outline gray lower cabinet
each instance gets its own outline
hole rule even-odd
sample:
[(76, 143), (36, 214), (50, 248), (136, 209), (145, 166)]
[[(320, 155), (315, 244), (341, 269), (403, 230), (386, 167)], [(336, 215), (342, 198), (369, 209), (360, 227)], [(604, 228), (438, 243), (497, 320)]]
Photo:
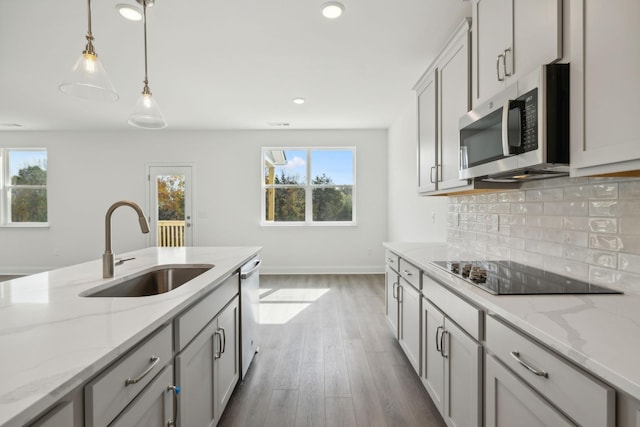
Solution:
[(207, 427), (216, 425), (224, 409), (239, 378), (239, 345), (238, 332), (239, 310), (237, 295), (175, 358), (176, 370), (176, 382), (181, 388), (178, 416), (178, 426), (185, 427)]
[(403, 278), (401, 278), (397, 287), (399, 318), (398, 338), (399, 343), (417, 374), (421, 375), (421, 365), (420, 361), (421, 347), (421, 338), (420, 333), (421, 329), (420, 314), (420, 302), (421, 296), (420, 292), (416, 289)]
[(395, 338), (398, 339), (398, 295), (397, 290), (400, 277), (397, 272), (387, 265), (385, 268), (385, 313)]
[[(487, 356), (487, 365), (492, 364), (492, 372), (487, 374), (485, 404), (487, 415), (487, 426), (512, 425), (525, 426), (551, 426), (578, 425), (584, 427), (613, 427), (617, 424), (615, 418), (615, 390), (587, 373), (563, 360), (532, 339), (518, 331), (505, 322), (491, 316), (486, 316), (486, 349), (495, 359)], [(556, 412), (564, 414), (567, 420), (561, 423), (562, 418), (553, 417)], [(514, 378), (507, 378), (506, 368)], [(534, 407), (530, 401), (538, 402)], [(533, 412), (527, 416), (526, 411)], [(496, 366), (495, 360), (500, 361)]]
[(164, 426), (169, 427), (175, 425), (175, 404), (173, 384), (173, 366), (169, 365), (159, 374), (154, 379), (145, 389), (110, 425), (110, 427), (122, 427), (153, 426), (160, 427)]
[(459, 327), (449, 318), (423, 296), (422, 304), (423, 331), (425, 331), (422, 342), (424, 358), (423, 363), (424, 369), (421, 378), (424, 385), (446, 423), (449, 427), (478, 427), (482, 425), (481, 396), (482, 354), (482, 346)]
[[(111, 424), (116, 417), (135, 399), (146, 394), (148, 389), (147, 385), (161, 372), (163, 367), (170, 363), (173, 357), (172, 344), (172, 327), (169, 323), (150, 336), (87, 384), (84, 388), (84, 395), (85, 427), (103, 427)], [(172, 377), (169, 377), (165, 386), (173, 384)]]
[(485, 362), (485, 389), (486, 427), (495, 427), (511, 425), (516, 425), (520, 427), (542, 427), (551, 426), (556, 427), (577, 426), (558, 411), (548, 402), (542, 398), (513, 373), (505, 367), (492, 356), (487, 356)]

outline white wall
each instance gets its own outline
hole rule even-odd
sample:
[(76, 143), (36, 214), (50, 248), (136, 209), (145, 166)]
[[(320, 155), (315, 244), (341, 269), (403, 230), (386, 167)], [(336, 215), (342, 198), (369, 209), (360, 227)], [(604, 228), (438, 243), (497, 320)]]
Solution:
[(414, 92), (408, 92), (406, 106), (389, 129), (388, 154), (388, 215), (389, 219), (388, 230), (388, 241), (446, 241), (447, 220), (447, 198), (442, 196), (438, 197), (431, 197), (419, 196), (417, 192), (417, 105)]
[[(198, 246), (263, 245), (264, 273), (383, 272), (383, 252), (381, 244), (387, 237), (387, 130), (307, 131), (284, 131), (208, 131), (52, 132), (2, 132), (1, 147), (47, 147), (48, 153), (49, 229), (0, 228), (0, 274), (26, 274), (99, 258), (104, 250), (104, 222), (107, 208), (116, 200), (129, 199), (144, 205), (146, 200), (146, 165), (150, 163), (181, 162), (194, 164), (194, 244)], [(260, 227), (260, 212), (261, 146), (356, 146), (357, 225), (353, 227)], [(128, 208), (120, 208), (114, 213), (112, 247), (116, 254), (147, 246), (148, 238), (140, 233), (134, 212)]]

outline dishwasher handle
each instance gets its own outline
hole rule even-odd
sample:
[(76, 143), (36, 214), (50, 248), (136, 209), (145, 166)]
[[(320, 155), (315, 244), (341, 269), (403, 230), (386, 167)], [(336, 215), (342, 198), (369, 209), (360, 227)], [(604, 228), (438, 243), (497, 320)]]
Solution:
[(255, 263), (252, 268), (246, 271), (241, 270), (241, 274), (240, 278), (244, 280), (245, 279), (247, 279), (256, 272), (259, 268), (261, 264), (262, 260), (256, 260)]

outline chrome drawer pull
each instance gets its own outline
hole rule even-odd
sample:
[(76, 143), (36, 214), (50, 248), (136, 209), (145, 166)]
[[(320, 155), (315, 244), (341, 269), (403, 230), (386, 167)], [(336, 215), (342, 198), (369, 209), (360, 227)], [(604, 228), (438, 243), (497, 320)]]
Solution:
[(138, 383), (140, 381), (153, 370), (153, 368), (157, 365), (160, 360), (161, 359), (157, 356), (151, 356), (150, 361), (151, 365), (138, 377), (134, 379), (130, 378), (130, 377), (126, 379), (125, 384), (125, 386), (127, 386)]
[(545, 371), (534, 368), (526, 363), (521, 359), (520, 360), (520, 355), (519, 351), (515, 350), (510, 352), (511, 356), (520, 364), (535, 375), (545, 377), (543, 378), (548, 378), (548, 373)]
[(407, 276), (411, 276), (414, 274), (410, 271), (405, 269), (404, 271), (403, 269), (403, 273), (407, 275)]

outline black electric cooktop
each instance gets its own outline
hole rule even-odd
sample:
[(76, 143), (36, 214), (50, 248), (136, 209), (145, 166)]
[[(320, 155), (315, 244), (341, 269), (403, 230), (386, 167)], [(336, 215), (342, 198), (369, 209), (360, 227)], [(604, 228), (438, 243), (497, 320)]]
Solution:
[(555, 294), (622, 294), (620, 291), (593, 284), (511, 261), (495, 260), (491, 261), (434, 261), (431, 263), (441, 268), (494, 295), (532, 295)]

